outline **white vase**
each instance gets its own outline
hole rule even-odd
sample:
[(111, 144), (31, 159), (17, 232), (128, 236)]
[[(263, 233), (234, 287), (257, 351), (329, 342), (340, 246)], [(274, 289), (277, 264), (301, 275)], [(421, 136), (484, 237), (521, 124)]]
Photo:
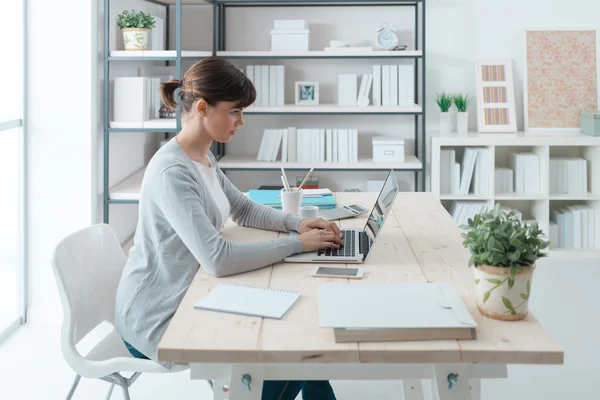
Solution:
[(466, 134), (468, 131), (468, 111), (464, 111), (466, 112), (457, 112), (457, 133), (462, 134)]
[(149, 29), (141, 28), (122, 28), (125, 50), (135, 51), (139, 51), (146, 50), (148, 42), (148, 37)]
[(442, 135), (449, 134), (451, 130), (451, 117), (449, 112), (441, 112), (440, 115), (440, 134)]
[(520, 320), (525, 318), (528, 313), (528, 303), (530, 296), (532, 277), (535, 267), (535, 263), (531, 266), (517, 270), (512, 285), (509, 277), (509, 268), (485, 265), (480, 265), (474, 268), (475, 283), (478, 309), (484, 315), (490, 318), (509, 321)]

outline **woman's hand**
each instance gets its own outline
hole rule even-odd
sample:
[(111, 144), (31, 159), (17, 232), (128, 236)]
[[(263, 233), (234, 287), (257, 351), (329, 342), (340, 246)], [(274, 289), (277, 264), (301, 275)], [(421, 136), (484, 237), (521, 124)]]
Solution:
[(312, 229), (304, 233), (303, 233), (298, 236), (302, 243), (302, 252), (311, 252), (326, 248), (339, 249), (343, 242), (339, 233), (335, 233), (331, 231), (322, 229)]
[(301, 220), (298, 226), (298, 232), (302, 234), (308, 232), (313, 229), (323, 229), (336, 234), (341, 237), (340, 229), (336, 223), (332, 221), (328, 221), (322, 218), (309, 218)]

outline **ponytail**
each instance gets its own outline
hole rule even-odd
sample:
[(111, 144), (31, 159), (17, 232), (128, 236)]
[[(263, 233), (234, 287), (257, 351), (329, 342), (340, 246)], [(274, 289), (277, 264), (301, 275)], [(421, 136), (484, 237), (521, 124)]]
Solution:
[(161, 83), (160, 92), (160, 96), (163, 103), (169, 110), (173, 110), (177, 109), (178, 105), (175, 99), (175, 92), (180, 86), (180, 81), (176, 79), (172, 79), (168, 81)]

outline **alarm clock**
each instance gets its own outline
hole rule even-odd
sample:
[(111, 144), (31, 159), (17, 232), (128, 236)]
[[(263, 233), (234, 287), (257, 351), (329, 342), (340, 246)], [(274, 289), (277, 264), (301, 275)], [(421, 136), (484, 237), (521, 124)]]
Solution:
[(381, 49), (387, 50), (391, 50), (395, 49), (398, 45), (398, 38), (397, 31), (393, 24), (385, 22), (377, 30), (376, 37), (376, 41), (378, 45)]

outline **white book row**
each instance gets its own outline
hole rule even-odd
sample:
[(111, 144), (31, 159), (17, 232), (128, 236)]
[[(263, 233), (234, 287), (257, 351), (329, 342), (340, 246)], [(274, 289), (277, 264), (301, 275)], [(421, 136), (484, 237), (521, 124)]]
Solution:
[(527, 152), (518, 152), (516, 153), (510, 153), (509, 158), (510, 166), (514, 172), (514, 191), (517, 193), (525, 193), (538, 194), (540, 191), (540, 158), (538, 154)]
[(591, 248), (595, 247), (595, 210), (590, 206), (582, 204), (575, 204), (577, 205), (568, 206), (555, 210), (551, 211), (550, 225), (549, 229), (550, 233), (551, 247), (566, 248)]
[(256, 161), (275, 162), (279, 157), (282, 162), (358, 162), (358, 151), (357, 147), (358, 133), (357, 129), (321, 128), (315, 128), (309, 129), (303, 128), (290, 127), (283, 129), (264, 129)]
[(120, 77), (114, 78), (113, 99), (113, 121), (118, 122), (140, 122), (159, 118), (159, 111), (161, 106), (160, 91), (161, 77), (152, 77), (142, 76), (140, 77)]
[(551, 157), (549, 166), (550, 170), (550, 193), (557, 194), (567, 194), (571, 195), (580, 194), (587, 194), (588, 189), (587, 184), (587, 160), (579, 157)]
[(285, 97), (285, 67), (282, 65), (248, 65), (246, 68), (246, 74), (256, 89), (256, 99), (253, 106), (283, 106)]
[(455, 150), (451, 149), (441, 150), (440, 159), (440, 191), (442, 194), (465, 195), (472, 193), (476, 195), (484, 196), (488, 194), (489, 180), (490, 150), (483, 148), (477, 148), (465, 147), (462, 164), (456, 161), (456, 155)]
[(453, 201), (450, 207), (449, 212), (452, 217), (456, 222), (459, 226), (467, 224), (469, 219), (473, 219), (476, 214), (479, 214), (485, 212), (488, 206), (486, 201)]
[(160, 17), (154, 15), (155, 21), (155, 27), (151, 29), (150, 36), (150, 48), (147, 50), (165, 50), (164, 41), (164, 20)]
[(373, 65), (372, 83), (373, 89), (372, 97), (374, 106), (401, 106), (415, 103), (414, 94), (415, 96), (414, 66), (409, 64), (403, 64), (399, 65)]
[(510, 193), (514, 192), (513, 172), (512, 169), (505, 167), (495, 167), (495, 193)]

